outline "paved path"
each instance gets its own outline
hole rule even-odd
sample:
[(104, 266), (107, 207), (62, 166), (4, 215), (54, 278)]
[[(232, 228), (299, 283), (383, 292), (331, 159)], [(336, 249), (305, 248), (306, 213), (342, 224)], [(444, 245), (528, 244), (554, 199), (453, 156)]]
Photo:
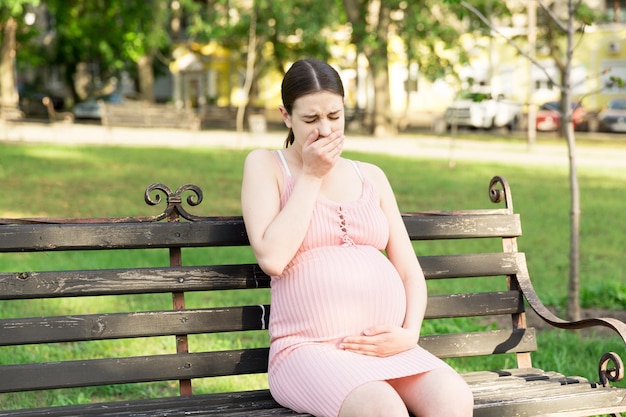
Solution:
[[(0, 123), (0, 141), (11, 142), (149, 146), (178, 147), (217, 147), (247, 149), (262, 147), (267, 148), (280, 148), (287, 133), (279, 132), (271, 132), (263, 134), (255, 134), (216, 130), (191, 131), (185, 130), (126, 128), (118, 127), (108, 128), (97, 125), (53, 123)], [(387, 139), (348, 135), (346, 142), (346, 149), (350, 150), (420, 158), (434, 158), (452, 161), (462, 161), (466, 160), (508, 164), (563, 166), (568, 166), (567, 148), (566, 144), (542, 143), (540, 139), (530, 150), (525, 142), (517, 140), (509, 142), (456, 139), (444, 136), (424, 135), (400, 135), (394, 138)], [(617, 146), (610, 146), (605, 143), (577, 145), (577, 167), (598, 167), (626, 177), (626, 146), (622, 140)]]

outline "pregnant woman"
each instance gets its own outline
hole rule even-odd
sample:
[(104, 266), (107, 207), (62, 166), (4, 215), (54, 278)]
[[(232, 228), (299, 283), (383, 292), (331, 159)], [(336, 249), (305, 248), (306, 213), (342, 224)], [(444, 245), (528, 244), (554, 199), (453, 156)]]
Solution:
[(242, 187), (242, 209), (247, 232), (259, 265), (271, 278), (271, 297), (269, 380), (270, 390), (276, 401), (288, 408), (321, 417), (408, 416), (410, 412), (417, 416), (472, 416), (473, 396), (461, 376), (439, 359), (417, 345), (427, 300), (425, 279), (404, 226), (392, 189), (383, 171), (375, 165), (341, 158), (344, 140), (344, 89), (338, 73), (324, 61), (306, 59), (294, 63), (287, 72), (282, 83), (282, 105), (280, 111), (289, 133), (283, 150), (253, 150), (246, 159)]

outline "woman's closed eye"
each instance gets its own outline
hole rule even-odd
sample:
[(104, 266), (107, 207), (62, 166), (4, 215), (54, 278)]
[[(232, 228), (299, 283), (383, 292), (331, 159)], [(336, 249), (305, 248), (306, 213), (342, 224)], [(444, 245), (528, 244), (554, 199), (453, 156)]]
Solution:
[(342, 114), (342, 110), (337, 110), (324, 115), (315, 114), (303, 115), (302, 117), (302, 121), (307, 124), (312, 124), (317, 122), (324, 117), (330, 120), (335, 121), (340, 119)]

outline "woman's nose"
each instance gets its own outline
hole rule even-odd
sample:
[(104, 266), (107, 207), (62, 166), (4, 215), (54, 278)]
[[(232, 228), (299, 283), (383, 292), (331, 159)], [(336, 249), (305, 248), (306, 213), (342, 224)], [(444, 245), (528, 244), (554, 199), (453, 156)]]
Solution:
[(330, 120), (327, 118), (322, 118), (324, 119), (320, 119), (319, 128), (320, 136), (327, 136), (331, 134), (332, 132)]

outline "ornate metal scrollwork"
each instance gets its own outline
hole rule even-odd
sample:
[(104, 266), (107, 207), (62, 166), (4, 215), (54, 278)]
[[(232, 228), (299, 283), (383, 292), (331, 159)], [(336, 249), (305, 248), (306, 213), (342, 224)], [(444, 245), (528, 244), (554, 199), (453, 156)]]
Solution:
[(500, 203), (503, 199), (506, 207), (512, 214), (513, 210), (513, 206), (512, 197), (509, 185), (507, 181), (504, 177), (498, 176), (494, 176), (491, 180), (489, 186), (489, 194), (490, 200), (494, 203)]
[[(620, 357), (617, 353), (613, 352), (610, 352), (603, 354), (599, 362), (599, 374), (600, 382), (603, 386), (607, 386), (609, 382), (616, 382), (622, 380), (624, 376), (624, 366), (622, 361)], [(612, 364), (612, 367), (609, 367), (609, 364)]]
[(157, 221), (162, 220), (166, 218), (170, 221), (178, 221), (180, 217), (190, 221), (195, 221), (207, 218), (204, 216), (197, 216), (190, 213), (183, 208), (183, 194), (186, 192), (192, 192), (187, 197), (185, 201), (190, 206), (197, 206), (202, 202), (203, 198), (202, 190), (198, 186), (191, 184), (182, 185), (174, 192), (167, 186), (161, 183), (153, 183), (145, 189), (144, 199), (147, 205), (157, 206), (163, 199), (162, 195), (166, 196), (167, 206), (162, 213), (152, 218), (152, 220)]

